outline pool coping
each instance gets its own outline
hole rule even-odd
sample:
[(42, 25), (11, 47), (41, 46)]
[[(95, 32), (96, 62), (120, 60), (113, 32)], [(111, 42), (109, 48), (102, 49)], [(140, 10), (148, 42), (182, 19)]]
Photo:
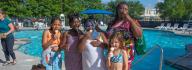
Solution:
[(186, 34), (180, 33), (183, 31), (179, 31), (175, 30), (176, 31), (168, 30), (163, 30), (156, 28), (141, 28), (144, 29), (155, 30), (168, 32), (175, 33), (173, 34), (184, 36), (192, 36), (192, 34), (188, 33), (190, 34)]

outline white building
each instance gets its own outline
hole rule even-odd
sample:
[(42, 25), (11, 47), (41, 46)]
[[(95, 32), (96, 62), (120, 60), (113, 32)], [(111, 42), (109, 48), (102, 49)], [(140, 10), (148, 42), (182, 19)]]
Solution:
[(160, 15), (157, 11), (157, 9), (150, 9), (146, 8), (144, 13), (145, 14), (141, 15), (143, 19), (143, 20), (148, 21), (156, 21), (160, 20)]

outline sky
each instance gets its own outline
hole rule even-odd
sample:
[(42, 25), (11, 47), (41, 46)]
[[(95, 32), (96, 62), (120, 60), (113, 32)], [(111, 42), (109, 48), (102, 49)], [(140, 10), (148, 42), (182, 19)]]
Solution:
[[(146, 8), (154, 8), (156, 3), (160, 1), (164, 1), (162, 0), (139, 0), (141, 4), (144, 4), (142, 5)], [(103, 3), (107, 3), (111, 1), (112, 0), (102, 0)]]

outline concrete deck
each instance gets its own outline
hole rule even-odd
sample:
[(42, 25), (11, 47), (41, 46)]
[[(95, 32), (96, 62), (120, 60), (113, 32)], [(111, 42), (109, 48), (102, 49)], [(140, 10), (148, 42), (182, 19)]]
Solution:
[(174, 30), (176, 31), (172, 31), (176, 34), (181, 35), (185, 35), (192, 36), (192, 32), (186, 32), (180, 31)]
[[(17, 51), (17, 49), (21, 46), (19, 45), (25, 44), (30, 40), (27, 39), (17, 39), (15, 40), (14, 51), (16, 56), (17, 64), (15, 65), (10, 65), (12, 64), (4, 66), (2, 64), (4, 63), (5, 59), (4, 54), (2, 50), (0, 52), (0, 70), (30, 70), (32, 66), (33, 65), (41, 63), (40, 62), (40, 58), (35, 57), (27, 55), (21, 52)], [(2, 47), (0, 44), (0, 49), (2, 49)]]
[(192, 32), (190, 31), (184, 31), (186, 32), (179, 30), (167, 30), (155, 28), (144, 28), (142, 29), (147, 29), (158, 30), (167, 31), (175, 33), (174, 34), (187, 36), (192, 36)]
[(165, 60), (165, 63), (180, 70), (192, 70), (192, 48), (191, 50), (192, 46), (191, 46), (187, 49), (186, 50), (188, 51), (186, 55), (179, 57)]

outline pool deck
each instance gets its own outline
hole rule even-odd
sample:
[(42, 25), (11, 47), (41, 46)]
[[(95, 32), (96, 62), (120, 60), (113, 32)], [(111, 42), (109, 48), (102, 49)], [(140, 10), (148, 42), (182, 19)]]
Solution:
[(192, 70), (192, 46), (191, 46), (187, 48), (186, 47), (186, 51), (189, 51), (183, 56), (182, 56), (175, 58), (165, 60), (165, 63), (180, 70)]
[[(23, 38), (19, 39), (15, 39), (14, 49), (13, 47), (16, 57), (17, 64), (15, 65), (11, 65), (11, 64), (4, 66), (3, 65), (3, 64), (5, 60), (4, 54), (2, 50), (0, 52), (0, 70), (31, 70), (33, 64), (34, 65), (40, 64), (40, 58), (38, 57), (28, 55), (23, 53), (19, 51), (18, 52), (18, 48), (23, 47), (20, 45), (24, 45), (29, 43), (30, 41), (30, 40), (26, 38)], [(62, 64), (62, 70), (65, 70), (65, 66), (63, 61)], [(0, 45), (0, 49), (2, 49), (1, 43)]]
[[(32, 66), (33, 65), (41, 63), (40, 62), (40, 58), (27, 55), (21, 52), (20, 52), (17, 50), (20, 46), (21, 45), (25, 44), (29, 41), (26, 39), (17, 39), (15, 40), (14, 51), (16, 56), (17, 64), (16, 65), (12, 65), (10, 64), (5, 66), (1, 65), (4, 63), (5, 59), (4, 54), (2, 50), (0, 52), (0, 70), (30, 70)], [(0, 44), (0, 49), (2, 49), (2, 47)]]
[(186, 36), (192, 36), (192, 32), (191, 32), (187, 31), (189, 32), (185, 31), (186, 32), (179, 30), (181, 31), (177, 30), (166, 30), (155, 28), (142, 28), (145, 29), (158, 30), (164, 31), (173, 32), (174, 34)]

